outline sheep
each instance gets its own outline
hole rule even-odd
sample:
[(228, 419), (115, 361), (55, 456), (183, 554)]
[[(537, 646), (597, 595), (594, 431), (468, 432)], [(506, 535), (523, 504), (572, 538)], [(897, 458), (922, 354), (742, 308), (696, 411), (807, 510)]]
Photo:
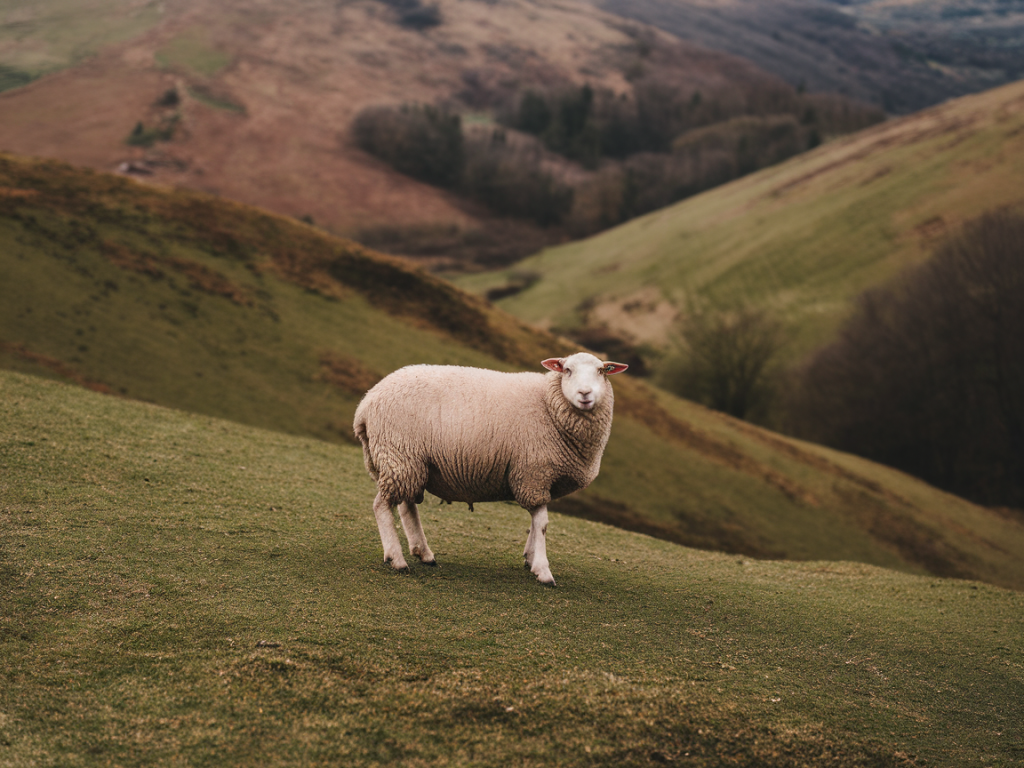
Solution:
[(545, 549), (549, 502), (586, 487), (598, 476), (601, 458), (611, 431), (614, 395), (607, 376), (625, 371), (628, 365), (603, 361), (586, 352), (544, 360), (541, 364), (549, 373), (509, 373), (459, 366), (412, 365), (393, 372), (368, 391), (355, 412), (354, 431), (363, 448), (364, 462), (378, 489), (373, 505), (386, 562), (399, 571), (408, 571), (391, 512), (397, 506), (411, 554), (427, 565), (437, 565), (421, 526), (417, 508), (427, 490), (447, 503), (499, 501), (515, 501), (531, 513), (531, 524), (523, 553), (525, 565), (543, 585), (555, 586)]

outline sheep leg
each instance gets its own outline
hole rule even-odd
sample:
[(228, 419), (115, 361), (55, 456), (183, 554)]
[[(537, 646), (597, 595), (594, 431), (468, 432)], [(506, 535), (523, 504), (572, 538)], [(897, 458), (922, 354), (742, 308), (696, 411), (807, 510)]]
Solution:
[(418, 512), (417, 505), (413, 502), (402, 502), (398, 508), (400, 517), (408, 543), (410, 554), (417, 556), (425, 565), (436, 565), (436, 559), (427, 542)]
[(394, 523), (391, 506), (379, 491), (373, 503), (374, 512), (382, 542), (385, 563), (390, 563), (395, 570), (408, 571), (408, 565), (402, 553), (402, 549)]
[(535, 529), (531, 518), (531, 524), (523, 553), (524, 561), (524, 567), (529, 570), (532, 566), (532, 562), (534, 554), (535, 536)]
[(548, 511), (546, 505), (542, 505), (531, 510), (532, 519), (530, 532), (527, 542), (527, 548), (524, 555), (532, 573), (537, 576), (538, 581), (547, 586), (556, 586), (555, 579), (551, 573), (546, 553), (546, 533), (548, 522)]

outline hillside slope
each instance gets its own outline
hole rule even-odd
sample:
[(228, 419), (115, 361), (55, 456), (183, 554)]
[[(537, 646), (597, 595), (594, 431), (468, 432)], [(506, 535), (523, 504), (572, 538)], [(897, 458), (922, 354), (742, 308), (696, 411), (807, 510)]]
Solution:
[[(598, 10), (582, 0), (548, 4), (519, 1), (498, 3), (439, 0), (423, 6), (436, 9), (436, 24), (409, 25), (402, 8), (422, 5), (372, 0), (262, 3), (251, 0), (185, 0), (145, 5), (145, 13), (118, 0), (96, 0), (98, 19), (130, 14), (149, 26), (126, 42), (106, 46), (69, 68), (0, 95), (0, 150), (63, 160), (109, 172), (127, 163), (153, 181), (191, 187), (296, 217), (309, 217), (335, 232), (414, 226), (473, 230), (489, 217), (484, 209), (468, 205), (450, 193), (406, 177), (356, 148), (349, 131), (354, 116), (370, 105), (453, 101), (484, 114), (498, 101), (523, 88), (585, 83), (620, 93), (629, 89), (625, 73), (644, 69), (635, 23)], [(0, 61), (18, 67), (32, 44), (56, 57), (70, 58), (54, 41), (76, 40), (85, 51), (96, 41), (92, 26), (77, 24), (56, 5), (28, 4), (0, 29)], [(730, 85), (783, 84), (744, 60), (670, 38), (684, 64), (674, 85), (689, 92)], [(151, 132), (149, 148), (126, 143), (138, 123)], [(166, 141), (154, 138), (166, 128)]]
[(549, 553), (561, 586), (545, 590), (520, 565), (525, 513), (510, 505), (425, 509), (424, 522), (441, 565), (398, 576), (383, 566), (371, 508), (373, 490), (357, 450), (127, 401), (0, 371), (0, 763), (7, 765), (196, 765), (641, 766), (677, 763), (704, 768), (723, 766), (969, 767), (1018, 765), (1024, 749), (1024, 595), (982, 584), (920, 577), (849, 563), (773, 563), (702, 552), (553, 514)]
[(866, 287), (879, 284), (927, 256), (936, 240), (962, 222), (993, 208), (1024, 204), (1024, 83), (1020, 82), (966, 97), (837, 140), (798, 157), (585, 240), (546, 250), (503, 271), (460, 279), (460, 286), (481, 293), (530, 278), (527, 288), (499, 302), (499, 306), (531, 322), (571, 333), (587, 326), (605, 328), (636, 343), (667, 346), (678, 317), (695, 302), (727, 308), (745, 305), (766, 308), (779, 315), (795, 333), (786, 353), (794, 360), (828, 340), (851, 308), (851, 300)]
[[(424, 362), (472, 365), (508, 370), (538, 370), (539, 360), (573, 350), (571, 343), (535, 329), (436, 278), (291, 220), (186, 191), (164, 191), (119, 177), (7, 156), (0, 158), (0, 366), (67, 379), (102, 391), (300, 435), (350, 442), (351, 417), (360, 396), (381, 376), (402, 365)], [(586, 492), (563, 502), (560, 509), (693, 545), (767, 557), (850, 560), (1024, 588), (1024, 525), (936, 490), (906, 476), (851, 457), (776, 436), (665, 395), (626, 375), (617, 377), (615, 426), (598, 481)]]

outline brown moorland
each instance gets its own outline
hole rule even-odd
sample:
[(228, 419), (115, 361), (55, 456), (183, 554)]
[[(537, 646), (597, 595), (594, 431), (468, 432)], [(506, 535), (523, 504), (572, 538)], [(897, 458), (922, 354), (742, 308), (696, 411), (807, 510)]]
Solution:
[[(51, 157), (103, 171), (127, 170), (152, 183), (188, 187), (311, 221), (337, 233), (412, 227), (468, 231), (496, 224), (486, 211), (444, 191), (403, 176), (355, 147), (348, 130), (356, 113), (371, 105), (459, 100), (463, 110), (477, 105), (486, 123), (488, 106), (524, 88), (586, 83), (621, 94), (652, 66), (680, 91), (708, 93), (738, 87), (763, 90), (788, 86), (743, 59), (709, 50), (599, 10), (580, 0), (541, 5), (523, 0), (498, 3), (446, 0), (431, 4), (439, 23), (421, 28), (410, 26), (393, 4), (377, 0), (263, 4), (247, 0), (180, 0), (164, 4), (156, 24), (127, 41), (111, 43), (80, 63), (0, 95), (0, 148), (24, 155)], [(656, 62), (649, 56), (654, 45), (671, 52)], [(513, 228), (496, 236), (522, 237)]]

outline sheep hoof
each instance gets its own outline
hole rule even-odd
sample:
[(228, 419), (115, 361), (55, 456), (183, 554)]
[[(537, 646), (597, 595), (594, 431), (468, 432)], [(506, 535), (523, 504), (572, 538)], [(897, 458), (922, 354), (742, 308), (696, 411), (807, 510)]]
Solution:
[(393, 570), (400, 573), (409, 573), (410, 569), (408, 565), (404, 560), (394, 560), (391, 558), (386, 558), (384, 562), (386, 565), (390, 565)]
[(557, 584), (553, 577), (549, 581), (545, 580), (538, 579), (539, 583), (547, 587), (553, 588), (557, 587)]
[(421, 561), (423, 565), (425, 565), (431, 567), (438, 567), (438, 564), (435, 558), (431, 560), (427, 561)]

